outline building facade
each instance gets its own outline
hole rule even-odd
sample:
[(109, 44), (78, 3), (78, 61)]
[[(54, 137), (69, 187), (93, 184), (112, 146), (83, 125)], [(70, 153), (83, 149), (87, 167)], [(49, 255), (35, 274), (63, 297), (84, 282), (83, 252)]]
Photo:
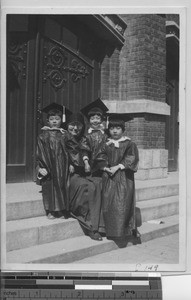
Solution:
[(137, 144), (140, 152), (140, 164), (136, 179), (166, 178), (168, 171), (178, 171), (178, 141), (179, 73), (179, 15), (129, 15), (60, 15), (51, 16), (43, 15), (9, 15), (7, 21), (7, 164), (7, 182), (18, 182), (31, 181), (35, 179), (35, 160), (36, 138), (44, 121), (41, 112), (41, 108), (53, 101), (64, 105), (75, 112), (79, 111), (82, 107), (100, 97), (108, 107), (110, 113), (121, 113), (129, 115), (129, 120), (126, 124), (127, 135), (131, 137)]
[(177, 15), (121, 15), (121, 18), (126, 22), (127, 27), (124, 33), (125, 41), (124, 45), (121, 50), (116, 49), (113, 55), (103, 62), (102, 69), (102, 97), (112, 112), (125, 113), (132, 114), (133, 119), (126, 124), (127, 133), (138, 145), (140, 152), (140, 164), (137, 178), (142, 179), (149, 179), (166, 177), (168, 171), (178, 171), (178, 111), (179, 93), (178, 89), (179, 75), (179, 19)]

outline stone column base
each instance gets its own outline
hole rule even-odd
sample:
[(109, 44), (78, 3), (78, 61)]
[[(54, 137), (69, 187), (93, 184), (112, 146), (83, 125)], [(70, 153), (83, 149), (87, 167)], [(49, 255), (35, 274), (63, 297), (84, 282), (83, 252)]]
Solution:
[(168, 150), (164, 149), (139, 149), (139, 167), (137, 172), (135, 175), (135, 179), (140, 180), (147, 180), (167, 177), (168, 167)]

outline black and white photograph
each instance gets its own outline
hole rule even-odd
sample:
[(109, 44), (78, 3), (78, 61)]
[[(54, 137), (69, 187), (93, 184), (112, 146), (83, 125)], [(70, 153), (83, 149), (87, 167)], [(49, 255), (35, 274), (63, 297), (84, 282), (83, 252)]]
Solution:
[(186, 226), (185, 133), (185, 96), (184, 92), (185, 80), (185, 10), (176, 8), (144, 9), (101, 9), (89, 10), (64, 9), (64, 4), (62, 9), (30, 9), (26, 7), (3, 10), (2, 22), (5, 33), (3, 40), (3, 64), (1, 72), (3, 96), (1, 101), (4, 109), (3, 127), (5, 144), (1, 146), (4, 159), (2, 199), (2, 250), (5, 269), (74, 269), (144, 271), (186, 271)]

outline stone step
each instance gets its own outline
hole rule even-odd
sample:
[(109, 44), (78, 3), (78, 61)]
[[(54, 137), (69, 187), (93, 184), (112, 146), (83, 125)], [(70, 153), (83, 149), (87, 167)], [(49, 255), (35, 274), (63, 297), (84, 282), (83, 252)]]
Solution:
[[(28, 248), (17, 250), (11, 251), (7, 253), (7, 263), (41, 263), (51, 264), (64, 263), (75, 263), (80, 260), (88, 257), (118, 249), (118, 247), (114, 241), (108, 240), (104, 237), (102, 241), (95, 241), (86, 236), (79, 236), (81, 237), (76, 237), (65, 240), (50, 243), (41, 245), (32, 246)], [(142, 243), (152, 239), (171, 234), (179, 231), (178, 214), (167, 218), (163, 218), (164, 224), (155, 224), (143, 223), (139, 230), (141, 234), (141, 239)], [(128, 243), (127, 247), (133, 244), (132, 243)]]
[(15, 220), (36, 217), (45, 215), (44, 209), (42, 201), (42, 195), (41, 190), (42, 190), (41, 186), (37, 185), (33, 182), (28, 182), (24, 183), (17, 183), (7, 184), (6, 187), (6, 217), (7, 221), (11, 220)]
[(41, 217), (38, 217), (11, 221), (7, 222), (6, 229), (7, 227), (7, 234), (6, 243), (7, 251), (11, 251), (16, 249), (20, 249), (36, 245), (48, 243), (82, 235), (84, 235), (83, 231), (77, 220), (72, 218), (66, 219), (53, 219), (49, 220), (45, 216)]
[[(14, 220), (29, 218), (40, 216), (44, 216), (44, 210), (43, 206), (42, 199), (41, 187), (37, 185), (33, 182), (27, 183), (21, 183), (7, 184), (7, 192), (6, 190), (7, 198), (6, 210), (7, 212), (7, 221)], [(179, 192), (178, 175), (175, 171), (175, 173), (169, 174), (168, 178), (151, 180), (144, 181), (136, 180), (136, 196), (137, 202), (147, 200), (178, 195)]]
[[(52, 242), (70, 238), (84, 234), (80, 226), (77, 221), (71, 218), (66, 220), (60, 219), (49, 220), (45, 217), (34, 217), (36, 218), (31, 218), (11, 221), (7, 222), (7, 251), (25, 248), (30, 246)], [(147, 201), (142, 201), (137, 204), (141, 211), (142, 222), (158, 218), (165, 217), (178, 213), (178, 196), (171, 196), (173, 197), (160, 198)]]
[(138, 202), (137, 205), (137, 207), (139, 207), (141, 212), (141, 216), (142, 222), (144, 222), (150, 220), (157, 219), (161, 218), (178, 214), (179, 210), (179, 197), (177, 196), (173, 196), (169, 197), (153, 199), (148, 201), (147, 200)]
[(137, 184), (136, 187), (136, 201), (140, 201), (149, 200), (153, 199), (166, 197), (175, 196), (179, 194), (179, 184), (175, 183), (171, 183), (164, 185), (159, 185), (151, 186), (153, 185), (142, 187), (142, 185), (139, 185), (137, 189)]

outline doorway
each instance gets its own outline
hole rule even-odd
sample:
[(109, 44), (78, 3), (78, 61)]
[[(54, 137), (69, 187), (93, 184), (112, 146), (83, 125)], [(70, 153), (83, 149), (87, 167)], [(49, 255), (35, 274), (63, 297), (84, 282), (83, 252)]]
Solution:
[(101, 63), (106, 52), (106, 42), (102, 39), (75, 15), (58, 15), (54, 16), (46, 15), (9, 15), (7, 21), (7, 126), (6, 139), (7, 161), (7, 172), (6, 176), (7, 182), (22, 182), (35, 180), (35, 164), (36, 138), (45, 121), (45, 119), (41, 113), (42, 108), (52, 102), (64, 105), (74, 112), (79, 111), (82, 107), (91, 102), (100, 96), (100, 89)]

